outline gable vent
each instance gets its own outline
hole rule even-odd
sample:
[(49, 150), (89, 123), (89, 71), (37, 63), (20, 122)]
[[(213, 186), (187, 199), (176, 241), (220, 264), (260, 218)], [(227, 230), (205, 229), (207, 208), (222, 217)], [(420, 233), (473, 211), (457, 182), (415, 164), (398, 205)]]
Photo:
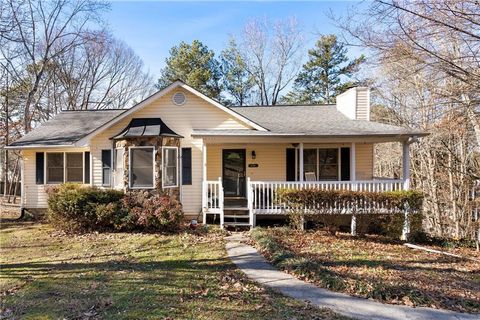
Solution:
[(172, 100), (175, 105), (181, 105), (185, 104), (186, 100), (186, 97), (184, 93), (180, 92), (176, 92), (172, 97)]

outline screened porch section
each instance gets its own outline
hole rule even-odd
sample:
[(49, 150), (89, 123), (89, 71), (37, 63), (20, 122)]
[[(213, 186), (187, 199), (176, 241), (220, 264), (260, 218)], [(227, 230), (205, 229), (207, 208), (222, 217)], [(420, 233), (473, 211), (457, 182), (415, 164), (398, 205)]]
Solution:
[[(289, 210), (282, 201), (278, 191), (282, 189), (302, 189), (313, 188), (327, 190), (343, 190), (380, 192), (409, 190), (409, 145), (405, 141), (403, 148), (403, 170), (402, 179), (373, 178), (373, 143), (316, 144), (312, 143), (256, 144), (203, 144), (203, 164), (202, 205), (204, 222), (209, 214), (220, 215), (221, 226), (229, 224), (225, 219), (231, 216), (230, 212), (243, 210), (249, 226), (254, 226), (257, 215), (284, 215)], [(350, 214), (349, 208), (341, 203), (337, 203), (323, 212), (342, 214)], [(382, 212), (376, 203), (361, 203), (360, 212), (366, 212), (375, 207), (375, 212)], [(315, 208), (305, 208), (313, 212)]]

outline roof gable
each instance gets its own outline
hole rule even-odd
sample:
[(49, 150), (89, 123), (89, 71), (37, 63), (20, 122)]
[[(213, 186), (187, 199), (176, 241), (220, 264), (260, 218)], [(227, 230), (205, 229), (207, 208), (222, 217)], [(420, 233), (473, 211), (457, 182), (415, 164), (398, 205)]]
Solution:
[(89, 139), (114, 125), (118, 122), (152, 104), (153, 102), (178, 88), (182, 88), (196, 96), (206, 101), (213, 106), (223, 111), (239, 121), (256, 130), (262, 131), (266, 131), (268, 130), (244, 116), (214, 100), (210, 98), (179, 80), (178, 80), (167, 87), (155, 93), (133, 107), (112, 119), (81, 139), (78, 143), (80, 145), (85, 144)]

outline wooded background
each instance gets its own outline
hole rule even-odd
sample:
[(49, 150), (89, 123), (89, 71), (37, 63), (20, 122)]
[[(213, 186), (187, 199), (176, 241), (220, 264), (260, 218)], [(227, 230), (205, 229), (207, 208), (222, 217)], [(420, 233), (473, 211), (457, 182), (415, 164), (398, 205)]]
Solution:
[[(479, 115), (480, 69), (480, 8), (477, 1), (374, 1), (339, 17), (331, 15), (329, 23), (336, 24), (344, 33), (335, 35), (319, 35), (314, 48), (306, 48), (301, 24), (292, 17), (281, 20), (251, 19), (239, 34), (233, 36), (224, 50), (216, 54), (199, 40), (189, 43), (181, 42), (171, 50), (159, 79), (155, 82), (145, 69), (142, 61), (127, 44), (117, 39), (106, 27), (103, 13), (110, 7), (106, 2), (86, 0), (66, 1), (0, 0), (0, 80), (2, 181), (17, 181), (20, 176), (17, 152), (5, 152), (3, 147), (63, 110), (127, 108), (178, 78), (227, 105), (321, 104), (334, 102), (336, 96), (355, 84), (373, 87), (373, 120), (427, 131), (431, 134), (411, 146), (412, 185), (425, 193), (425, 230), (435, 236), (450, 238), (473, 238), (479, 226), (473, 212), (472, 190), (479, 179), (480, 120)], [(375, 159), (375, 176), (401, 176), (401, 149), (395, 144), (377, 145)], [(362, 47), (367, 54), (349, 59), (347, 49), (352, 45)]]

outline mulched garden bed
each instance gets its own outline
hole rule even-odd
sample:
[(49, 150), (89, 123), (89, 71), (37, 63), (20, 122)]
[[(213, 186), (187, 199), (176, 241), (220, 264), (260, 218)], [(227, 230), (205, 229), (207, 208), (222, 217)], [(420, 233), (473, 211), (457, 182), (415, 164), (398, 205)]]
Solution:
[[(463, 312), (480, 312), (480, 262), (473, 260), (466, 260), (408, 248), (401, 243), (376, 236), (367, 236), (363, 238), (356, 238), (346, 234), (332, 235), (323, 231), (305, 232), (292, 230), (285, 228), (273, 228), (271, 229), (255, 229), (252, 233), (253, 244), (276, 266), (304, 280), (314, 283), (320, 287), (393, 304), (402, 304), (410, 306), (422, 306), (446, 309)], [(474, 258), (478, 257), (474, 250), (461, 249), (456, 252)]]

